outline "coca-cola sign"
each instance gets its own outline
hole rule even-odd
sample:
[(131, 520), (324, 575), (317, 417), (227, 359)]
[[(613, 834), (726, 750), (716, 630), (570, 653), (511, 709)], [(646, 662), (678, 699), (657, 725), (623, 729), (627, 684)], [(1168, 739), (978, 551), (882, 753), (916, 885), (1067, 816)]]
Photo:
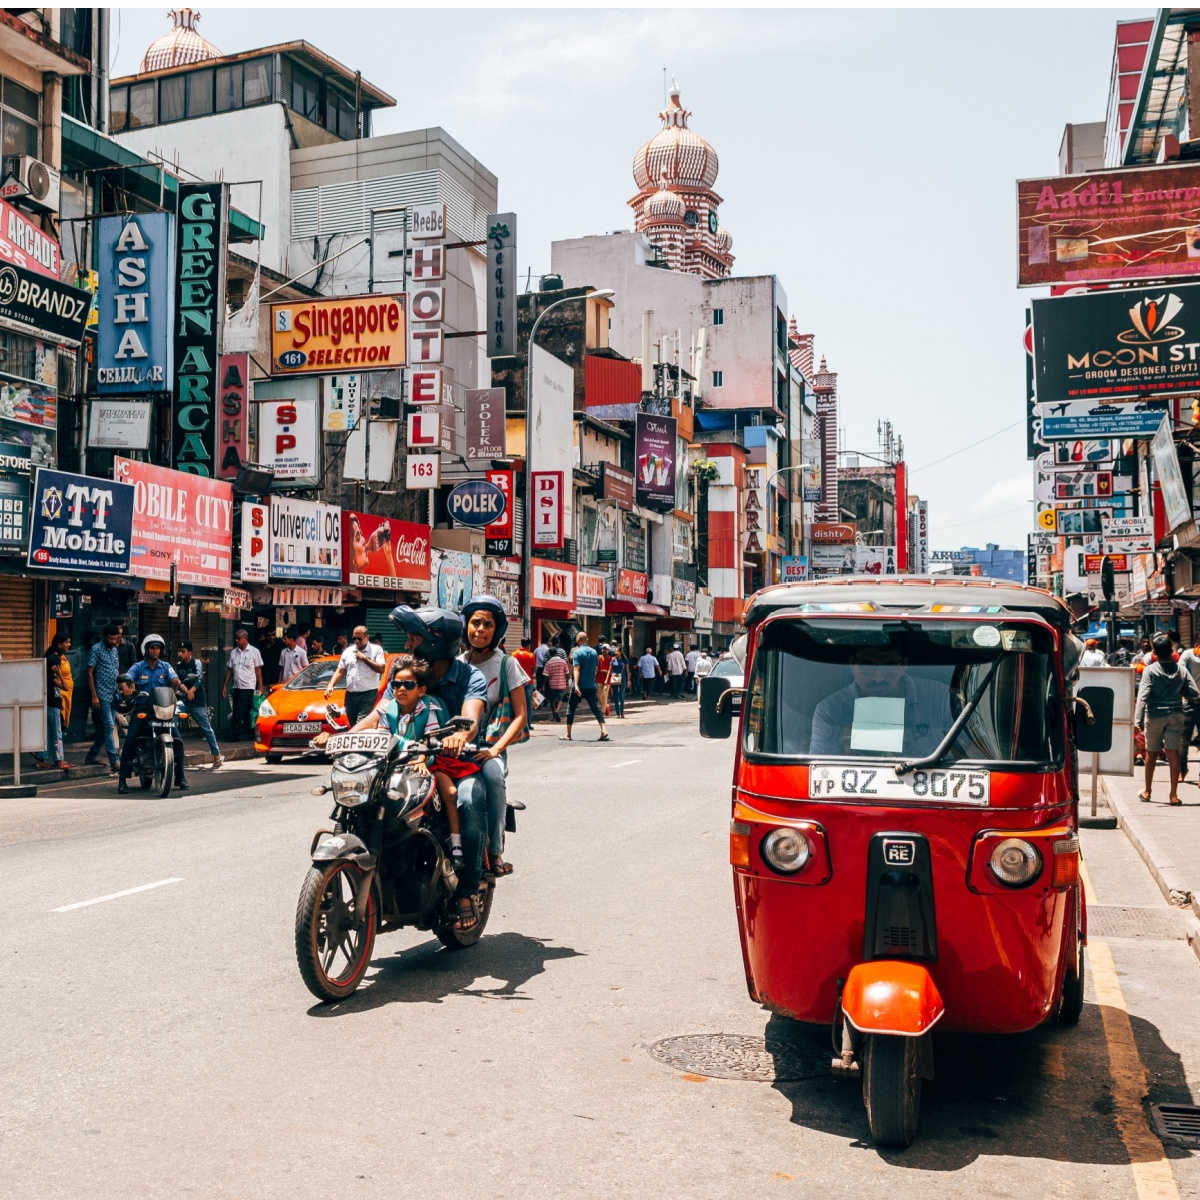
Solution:
[(427, 592), (430, 587), (430, 526), (347, 510), (343, 514), (344, 578), (350, 586), (397, 591)]

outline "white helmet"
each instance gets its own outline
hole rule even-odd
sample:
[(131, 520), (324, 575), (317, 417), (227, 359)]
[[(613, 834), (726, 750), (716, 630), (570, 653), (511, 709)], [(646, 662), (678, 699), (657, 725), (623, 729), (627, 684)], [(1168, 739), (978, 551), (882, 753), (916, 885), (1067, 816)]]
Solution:
[(144, 657), (146, 655), (148, 647), (153, 644), (157, 644), (164, 653), (166, 649), (166, 644), (164, 639), (160, 635), (152, 633), (146, 636), (141, 643), (141, 652)]

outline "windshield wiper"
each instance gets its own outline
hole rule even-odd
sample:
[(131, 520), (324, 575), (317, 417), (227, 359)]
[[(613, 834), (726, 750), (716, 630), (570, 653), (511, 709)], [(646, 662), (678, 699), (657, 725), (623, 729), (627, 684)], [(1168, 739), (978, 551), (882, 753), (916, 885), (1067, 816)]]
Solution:
[(966, 704), (941, 741), (930, 754), (920, 759), (896, 764), (894, 770), (898, 776), (936, 765), (947, 753), (976, 709), (995, 675), (1002, 659), (997, 658), (972, 698)]

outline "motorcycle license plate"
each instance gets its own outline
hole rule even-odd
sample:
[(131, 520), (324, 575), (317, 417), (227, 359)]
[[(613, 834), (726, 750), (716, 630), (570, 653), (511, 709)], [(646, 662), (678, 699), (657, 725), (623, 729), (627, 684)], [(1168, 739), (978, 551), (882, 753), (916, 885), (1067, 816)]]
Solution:
[(947, 802), (985, 806), (990, 800), (990, 772), (984, 769), (934, 768), (909, 772), (898, 778), (890, 762), (877, 765), (814, 763), (810, 766), (809, 793), (812, 799), (834, 798), (839, 799), (887, 800), (910, 804)]
[(317, 721), (306, 721), (302, 722), (281, 722), (281, 735), (312, 735), (320, 732), (322, 727), (321, 722)]
[(334, 755), (352, 752), (381, 754), (386, 752), (390, 746), (393, 735), (388, 732), (363, 731), (338, 734), (331, 737), (326, 746), (327, 754)]

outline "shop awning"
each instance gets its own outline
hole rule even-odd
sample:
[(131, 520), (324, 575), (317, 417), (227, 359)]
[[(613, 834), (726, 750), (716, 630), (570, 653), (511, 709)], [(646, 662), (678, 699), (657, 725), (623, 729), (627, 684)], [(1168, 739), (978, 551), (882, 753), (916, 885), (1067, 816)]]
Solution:
[(606, 615), (639, 615), (663, 618), (670, 616), (667, 609), (651, 603), (638, 600), (618, 599), (606, 599)]

